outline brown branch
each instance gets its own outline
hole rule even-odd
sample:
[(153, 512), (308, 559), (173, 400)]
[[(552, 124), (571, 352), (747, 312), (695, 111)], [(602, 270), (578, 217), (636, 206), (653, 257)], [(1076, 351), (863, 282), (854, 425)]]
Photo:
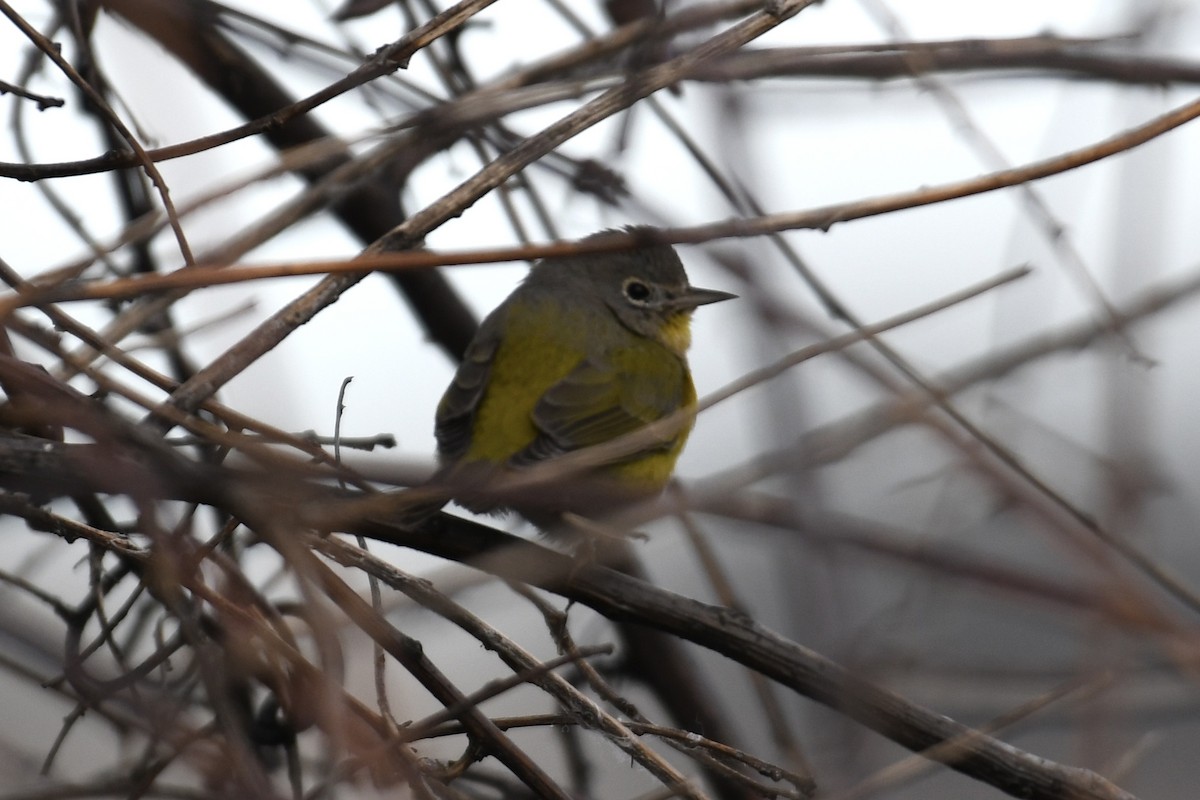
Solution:
[[(531, 655), (497, 630), (432, 588), (429, 582), (412, 577), (365, 551), (332, 537), (313, 540), (312, 545), (317, 551), (343, 565), (355, 567), (380, 580), (459, 627), (497, 655), (513, 672), (526, 673), (534, 670), (538, 663)], [(696, 797), (698, 793), (678, 770), (639, 742), (616, 716), (605, 712), (568, 682), (554, 673), (534, 677), (531, 681), (556, 700), (578, 724), (601, 733), (614, 745), (665, 785), (677, 788), (685, 797)]]
[[(302, 101), (294, 101), (280, 84), (262, 67), (213, 26), (212, 9), (205, 4), (172, 0), (109, 0), (106, 5), (169, 49), (182, 63), (247, 116), (264, 119), (262, 131), (280, 151), (317, 141), (328, 143), (324, 158), (295, 167), (296, 173), (310, 183), (319, 182), (353, 160), (348, 148), (336, 146), (337, 139), (307, 112), (333, 98), (372, 79), (403, 67), (412, 55), (458, 27), (496, 0), (463, 0), (436, 15), (388, 47), (382, 48), (362, 67)], [(463, 352), (475, 328), (475, 317), (443, 277), (434, 272), (396, 277), (397, 283), (419, 314), (431, 337), (456, 358)], [(405, 217), (399, 203), (399, 188), (383, 169), (377, 169), (348, 189), (344, 189), (331, 210), (363, 243), (375, 240)], [(441, 145), (438, 136), (412, 141), (404, 154), (410, 169)]]
[[(360, 533), (466, 563), (472, 563), (508, 579), (531, 583), (587, 605), (610, 619), (647, 625), (701, 645), (762, 673), (801, 694), (837, 710), (916, 753), (948, 741), (967, 743), (950, 754), (934, 751), (950, 767), (1018, 797), (1057, 800), (1065, 796), (1103, 800), (1134, 800), (1133, 796), (1090, 771), (1061, 765), (1025, 752), (909, 702), (895, 694), (862, 680), (836, 663), (773, 632), (745, 616), (668, 592), (612, 570), (587, 564), (462, 519), (444, 516), (441, 529), (430, 531), (403, 531), (372, 520), (353, 527)], [(497, 557), (480, 560), (483, 553), (494, 551), (500, 541), (506, 542)]]
[[(969, 743), (945, 758), (948, 766), (1022, 797), (1059, 800), (1064, 794), (1100, 800), (1129, 800), (1133, 797), (1094, 774), (1037, 758), (911, 703), (861, 679), (826, 658), (780, 636), (740, 614), (684, 598), (609, 569), (585, 563), (456, 517), (440, 516), (440, 524), (416, 531), (367, 520), (347, 526), (350, 531), (478, 566), (508, 579), (531, 583), (587, 605), (616, 621), (644, 624), (712, 649), (856, 720), (912, 750), (921, 751), (950, 740)], [(236, 508), (257, 484), (245, 476), (205, 465), (184, 465), (182, 457), (153, 443), (153, 438), (109, 438), (149, 462), (158, 480), (148, 485), (143, 474), (127, 474), (125, 491), (140, 497), (204, 496), (222, 508)], [(395, 630), (370, 614), (370, 606), (338, 581), (308, 570), (344, 605), (355, 621), (380, 638), (393, 655), (410, 660), (413, 655), (397, 640)], [(40, 475), (47, 490), (58, 484), (82, 483), (97, 491), (102, 479), (112, 491), (120, 477), (66, 461)], [(311, 488), (305, 491), (312, 507), (328, 508), (330, 501), (320, 501)], [(0, 482), (8, 483), (12, 476), (0, 473)], [(284, 503), (297, 508), (294, 496)]]
[[(247, 267), (234, 267), (192, 274), (182, 271), (159, 276), (144, 276), (84, 286), (69, 284), (35, 291), (31, 295), (0, 304), (0, 316), (16, 307), (38, 303), (139, 296), (143, 293), (296, 275), (353, 273), (363, 269), (382, 271), (416, 269), (450, 265), (488, 263), (593, 252), (612, 252), (652, 243), (695, 244), (722, 238), (742, 238), (798, 229), (828, 229), (835, 224), (948, 201), (1008, 188), (1073, 170), (1135, 148), (1200, 117), (1200, 99), (1182, 105), (1129, 130), (1078, 149), (1017, 167), (919, 190), (842, 203), (804, 211), (774, 213), (634, 235), (617, 233), (588, 243), (565, 242), (447, 253), (424, 252), (385, 253), (379, 243), (355, 261), (326, 261)], [(449, 196), (438, 203), (449, 204)]]
[[(772, 471), (811, 468), (846, 458), (856, 449), (900, 425), (919, 419), (933, 400), (924, 389), (917, 389), (843, 420), (806, 432), (798, 443), (717, 476), (700, 487), (701, 493), (730, 492)], [(1035, 336), (933, 379), (939, 398), (950, 398), (982, 382), (994, 381), (1050, 355), (1079, 351), (1103, 339), (1110, 332), (1111, 322), (1087, 319), (1048, 334)], [(1100, 525), (1098, 521), (1057, 496), (1050, 501), (1071, 519), (1061, 521), (1104, 544), (1194, 612), (1200, 610), (1200, 597), (1171, 565), (1155, 561), (1130, 540)], [(1115, 322), (1124, 330), (1160, 312), (1200, 296), (1200, 273), (1192, 273), (1151, 287), (1116, 309)], [(1019, 496), (1021, 485), (1012, 485)]]
[(912, 58), (920, 58), (923, 74), (951, 72), (991, 73), (1020, 70), (1033, 76), (1057, 79), (1067, 77), (1131, 85), (1160, 86), (1200, 83), (1200, 64), (1178, 59), (1096, 51), (1105, 40), (1080, 40), (1046, 36), (1011, 39), (981, 39), (887, 45), (885, 52), (866, 46), (847, 46), (838, 52), (829, 52), (829, 48), (785, 47), (744, 50), (704, 64), (688, 78), (709, 82), (720, 82), (803, 77), (884, 80), (912, 78)]
[(62, 107), (65, 103), (64, 99), (50, 96), (36, 94), (25, 89), (2, 80), (0, 80), (0, 95), (8, 94), (12, 94), (19, 97), (36, 102), (39, 110), (44, 110), (54, 107)]
[(137, 165), (143, 169), (156, 187), (168, 217), (183, 259), (187, 264), (192, 262), (192, 253), (176, 212), (167, 183), (136, 137), (110, 106), (98, 90), (85, 80), (61, 54), (57, 47), (13, 10), (4, 0), (0, 0), (0, 11), (77, 86), (88, 100), (128, 145), (135, 155)]
[[(539, 797), (571, 800), (570, 796), (529, 756), (519, 749), (477, 707), (465, 702), (466, 698), (423, 653), (419, 642), (404, 634), (374, 612), (369, 604), (326, 566), (304, 551), (309, 556), (296, 567), (317, 581), (326, 594), (362, 631), (379, 644), (445, 706), (459, 709), (458, 718), (478, 744), (503, 763)], [(299, 555), (299, 549), (292, 549), (293, 555)]]
[[(195, 140), (150, 151), (151, 160), (160, 161), (191, 155), (261, 133), (269, 134), (298, 120), (319, 106), (375, 79), (404, 68), (413, 55), (463, 23), (496, 0), (463, 0), (374, 54), (368, 61), (343, 78), (300, 100), (286, 102), (270, 109), (243, 125)], [(212, 17), (223, 12), (218, 4), (172, 0), (149, 2), (145, 0), (104, 0), (103, 6), (141, 29), (164, 45), (214, 86), (223, 85), (231, 76), (220, 74), (224, 63), (221, 53), (207, 52), (216, 59), (207, 62), (198, 48), (204, 46), (186, 33), (211, 30)], [(5, 165), (0, 176), (29, 180), (103, 171), (136, 165), (128, 153), (112, 152), (94, 160), (77, 163), (84, 171), (62, 170), (67, 165), (40, 165), (57, 168), (50, 172), (10, 174), (5, 170), (24, 165)]]
[[(915, 51), (931, 59), (931, 71), (1031, 70), (1057, 78), (1063, 73), (1091, 79), (1154, 86), (1200, 83), (1200, 65), (1177, 59), (1155, 58), (1119, 53), (1099, 53), (1089, 49), (1113, 39), (1039, 36), (1008, 39), (976, 39), (899, 44), (749, 49), (719, 56), (696, 66), (684, 79), (711, 82), (744, 81), (775, 77), (820, 77), (885, 80), (912, 76), (910, 59)], [(720, 17), (746, 13), (760, 4), (745, 1), (721, 5), (689, 7), (656, 23), (644, 20), (585, 43), (564, 54), (523, 69), (489, 87), (496, 96), (536, 97), (502, 91), (539, 84), (538, 91), (547, 92), (548, 82), (570, 76), (570, 69), (621, 51), (652, 30), (657, 35), (673, 34), (704, 25)], [(342, 80), (352, 85), (335, 84), (307, 98), (292, 101), (241, 126), (177, 144), (146, 150), (147, 157), (154, 163), (192, 155), (255, 135), (272, 133), (333, 98), (329, 89), (341, 94), (393, 70), (377, 66), (374, 60)], [(68, 162), (31, 164), (0, 162), (0, 176), (29, 181), (98, 173), (139, 165), (133, 153), (115, 150), (94, 158)], [(592, 79), (616, 78), (624, 73), (593, 71), (587, 76)], [(550, 102), (562, 93), (546, 94), (541, 102)], [(49, 97), (48, 104), (61, 105), (63, 101)], [(442, 107), (451, 108), (459, 101), (450, 101)]]
[[(394, 49), (397, 58), (408, 58), (437, 38), (427, 26), (422, 26), (379, 52), (345, 79), (310, 96), (272, 109), (244, 125), (189, 141), (146, 151), (153, 161), (163, 161), (192, 155), (289, 124), (342, 93), (395, 71), (399, 66), (390, 62), (387, 52)], [(617, 52), (653, 32), (675, 34), (704, 27), (722, 19), (743, 16), (760, 8), (762, 0), (732, 0), (686, 7), (662, 20), (644, 20), (624, 26), (604, 36), (587, 42), (554, 59), (537, 63), (497, 83), (495, 89), (510, 89), (541, 82), (562, 72), (571, 65)], [(0, 162), (0, 176), (29, 181), (98, 173), (138, 165), (133, 153), (114, 151), (92, 159), (61, 163), (29, 164)], [(132, 0), (143, 4), (137, 7), (137, 13), (153, 15), (161, 11), (157, 3), (145, 4), (143, 0)], [(207, 6), (215, 13), (239, 13), (210, 2)], [(169, 20), (147, 26), (157, 29), (174, 24)], [(180, 39), (181, 57), (185, 56), (186, 42)], [(173, 23), (181, 29), (186, 28), (177, 17)], [(108, 5), (123, 3), (131, 0), (112, 0)]]
[[(670, 62), (630, 77), (626, 84), (606, 92), (494, 160), (462, 184), (379, 239), (365, 251), (369, 255), (391, 250), (408, 250), (431, 230), (462, 213), (465, 209), (520, 170), (584, 130), (626, 108), (645, 96), (674, 83), (678, 73), (709, 57), (732, 50), (765, 33), (812, 4), (816, 0), (783, 0), (771, 4), (771, 10), (759, 12)], [(271, 317), (173, 393), (168, 403), (180, 410), (191, 411), (265, 353), (269, 351), (362, 279), (363, 273), (330, 276)]]

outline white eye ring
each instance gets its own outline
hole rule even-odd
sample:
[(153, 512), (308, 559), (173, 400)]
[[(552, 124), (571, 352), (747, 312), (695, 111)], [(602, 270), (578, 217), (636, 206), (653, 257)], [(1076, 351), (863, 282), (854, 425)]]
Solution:
[(622, 288), (625, 296), (631, 303), (639, 305), (646, 305), (652, 294), (650, 287), (644, 282), (636, 278), (630, 278), (625, 281)]

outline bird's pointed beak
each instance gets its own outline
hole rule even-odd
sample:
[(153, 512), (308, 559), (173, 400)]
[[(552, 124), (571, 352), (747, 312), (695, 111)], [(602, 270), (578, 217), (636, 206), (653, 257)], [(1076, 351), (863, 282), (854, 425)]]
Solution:
[(715, 303), (737, 298), (737, 295), (722, 291), (693, 287), (689, 286), (685, 292), (675, 299), (675, 305), (682, 309), (688, 309), (703, 305)]

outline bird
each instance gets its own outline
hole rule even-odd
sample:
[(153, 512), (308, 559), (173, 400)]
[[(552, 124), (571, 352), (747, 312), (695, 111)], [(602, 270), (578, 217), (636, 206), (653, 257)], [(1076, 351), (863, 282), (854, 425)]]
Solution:
[[(482, 322), (436, 411), (435, 428), (441, 479), (458, 490), (454, 500), (472, 512), (501, 512), (514, 509), (545, 530), (566, 511), (590, 516), (610, 511), (616, 506), (657, 495), (666, 487), (695, 420), (688, 419), (627, 457), (592, 468), (583, 480), (576, 476), (520, 497), (498, 497), (488, 490), (498, 476), (511, 475), (564, 454), (614, 440), (694, 404), (697, 397), (687, 359), (692, 313), (696, 307), (735, 298), (731, 293), (691, 286), (680, 258), (672, 246), (654, 242), (655, 229), (639, 225), (622, 231), (650, 243), (628, 250), (550, 257), (536, 262), (522, 283)], [(586, 243), (616, 232), (609, 230), (582, 239)]]

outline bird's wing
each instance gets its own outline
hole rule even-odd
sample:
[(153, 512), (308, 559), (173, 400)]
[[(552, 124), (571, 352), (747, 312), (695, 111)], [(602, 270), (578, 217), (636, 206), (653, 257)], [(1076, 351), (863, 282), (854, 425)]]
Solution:
[[(535, 440), (510, 460), (513, 465), (528, 464), (574, 450), (601, 443), (631, 432), (678, 409), (683, 402), (685, 376), (682, 365), (675, 362), (651, 364), (641, 369), (586, 358), (563, 379), (549, 389), (540, 399), (533, 411), (533, 422), (539, 433)], [(672, 442), (667, 441), (645, 449), (652, 450), (669, 447)]]
[(500, 327), (490, 316), (484, 323), (468, 348), (454, 378), (438, 405), (435, 423), (435, 433), (439, 456), (444, 463), (452, 463), (465, 455), (471, 444), (473, 418), (486, 388), (493, 363), (501, 342)]

